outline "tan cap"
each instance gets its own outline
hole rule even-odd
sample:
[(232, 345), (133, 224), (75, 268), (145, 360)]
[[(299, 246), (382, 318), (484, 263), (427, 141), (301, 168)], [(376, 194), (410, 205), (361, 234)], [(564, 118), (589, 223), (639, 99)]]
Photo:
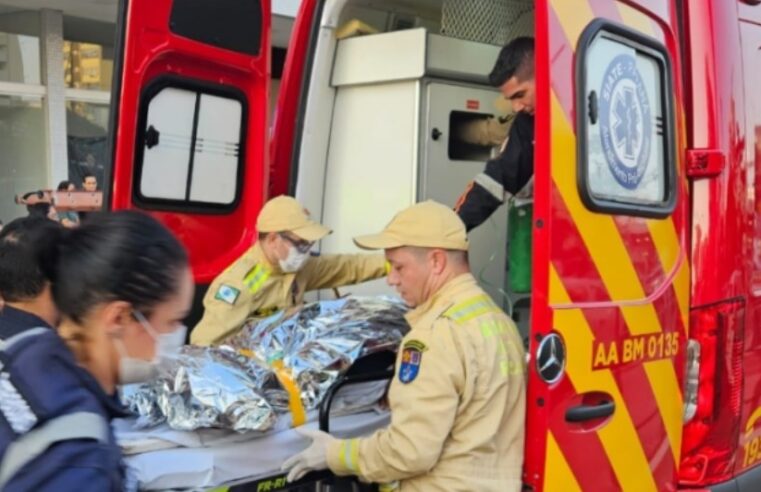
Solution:
[(364, 249), (390, 249), (403, 246), (411, 246), (429, 248), (439, 248), (453, 250), (468, 250), (468, 243), (465, 225), (454, 211), (448, 207), (432, 200), (428, 200), (414, 205), (398, 213), (394, 217), (381, 233), (372, 235), (361, 236), (354, 238), (355, 244)]
[(292, 232), (304, 240), (312, 242), (323, 238), (333, 231), (310, 219), (308, 211), (292, 197), (282, 195), (269, 200), (260, 211), (257, 221), (257, 232), (279, 232), (288, 231)]

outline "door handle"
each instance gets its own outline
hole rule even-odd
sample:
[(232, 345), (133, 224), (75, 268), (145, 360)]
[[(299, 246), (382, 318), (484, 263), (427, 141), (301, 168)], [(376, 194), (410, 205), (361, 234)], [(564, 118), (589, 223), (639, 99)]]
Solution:
[(604, 401), (593, 405), (581, 405), (569, 408), (566, 410), (565, 419), (568, 422), (580, 422), (607, 417), (613, 414), (615, 409), (615, 403), (612, 401)]

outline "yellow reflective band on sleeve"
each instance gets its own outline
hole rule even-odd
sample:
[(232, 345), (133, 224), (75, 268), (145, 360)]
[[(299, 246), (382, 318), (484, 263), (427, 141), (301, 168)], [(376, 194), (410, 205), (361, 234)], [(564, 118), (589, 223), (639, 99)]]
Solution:
[(339, 458), (342, 465), (355, 474), (359, 473), (358, 459), (359, 455), (359, 439), (348, 439), (341, 442), (339, 453), (340, 452)]
[(256, 265), (244, 278), (244, 282), (248, 288), (251, 293), (256, 293), (261, 287), (264, 283), (269, 277), (270, 273), (267, 269), (264, 268), (260, 265)]
[(469, 299), (450, 308), (444, 313), (444, 316), (458, 323), (463, 323), (473, 319), (484, 314), (492, 312), (498, 312), (499, 308), (494, 303), (488, 295), (481, 295)]
[(292, 417), (292, 427), (303, 425), (306, 421), (306, 412), (300, 397), (300, 389), (293, 379), (289, 369), (284, 366), (282, 360), (278, 359), (271, 363), (271, 365), (279, 381), (288, 394), (289, 400), (289, 407)]
[(400, 485), (398, 481), (393, 481), (395, 482), (391, 482), (379, 484), (378, 488), (378, 492), (398, 492), (400, 489)]

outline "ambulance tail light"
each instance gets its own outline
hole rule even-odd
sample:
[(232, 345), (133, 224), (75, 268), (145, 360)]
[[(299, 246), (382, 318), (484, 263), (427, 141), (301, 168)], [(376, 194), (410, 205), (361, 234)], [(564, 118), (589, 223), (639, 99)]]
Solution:
[[(691, 363), (689, 359), (697, 357), (697, 383), (695, 405), (688, 413), (694, 413), (684, 428), (680, 469), (680, 484), (690, 486), (704, 486), (721, 482), (731, 478), (734, 466), (734, 458), (738, 438), (742, 392), (742, 358), (744, 342), (744, 308), (741, 302), (732, 301), (693, 310), (691, 315), (688, 347), (692, 346), (689, 354), (687, 371), (695, 367), (695, 359)], [(689, 381), (685, 397), (690, 398)]]

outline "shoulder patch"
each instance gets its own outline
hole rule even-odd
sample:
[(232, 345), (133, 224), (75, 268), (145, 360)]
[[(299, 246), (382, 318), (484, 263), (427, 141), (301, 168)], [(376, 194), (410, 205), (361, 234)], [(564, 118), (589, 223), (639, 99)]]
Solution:
[(420, 365), (421, 367), (423, 353), (427, 348), (424, 343), (417, 340), (408, 340), (403, 346), (402, 358), (398, 378), (403, 384), (407, 384), (413, 381), (418, 376)]
[(240, 294), (240, 290), (226, 284), (221, 284), (215, 294), (214, 298), (221, 301), (231, 305), (234, 305), (238, 298)]

